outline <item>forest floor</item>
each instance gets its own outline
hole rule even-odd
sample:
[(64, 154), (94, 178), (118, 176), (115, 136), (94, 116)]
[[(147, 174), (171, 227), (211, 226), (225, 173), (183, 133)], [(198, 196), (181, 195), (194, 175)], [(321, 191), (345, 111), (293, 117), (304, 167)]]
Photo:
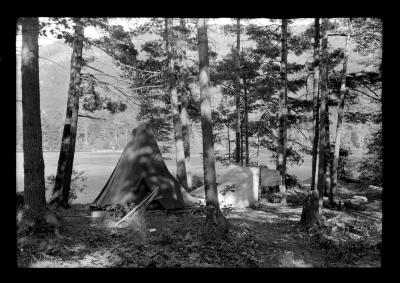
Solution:
[(17, 235), (17, 263), (19, 267), (377, 267), (381, 266), (382, 219), (381, 206), (370, 206), (366, 211), (322, 209), (324, 224), (320, 229), (305, 229), (299, 223), (302, 207), (288, 204), (270, 203), (263, 199), (258, 209), (222, 209), (230, 224), (230, 229), (226, 237), (206, 242), (201, 235), (203, 225), (205, 221), (204, 210), (200, 208), (186, 210), (180, 213), (166, 213), (162, 211), (148, 211), (125, 227), (119, 228), (115, 224), (119, 219), (111, 216), (104, 218), (91, 218), (88, 205), (75, 204), (70, 209), (57, 212), (61, 221), (60, 236), (45, 236), (41, 238), (24, 235)]

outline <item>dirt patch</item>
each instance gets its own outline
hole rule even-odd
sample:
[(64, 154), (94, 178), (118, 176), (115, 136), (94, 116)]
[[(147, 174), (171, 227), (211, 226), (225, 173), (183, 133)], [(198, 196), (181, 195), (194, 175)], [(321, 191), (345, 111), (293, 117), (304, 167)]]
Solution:
[[(343, 261), (343, 255), (328, 252), (339, 248), (320, 235), (331, 235), (327, 226), (319, 231), (306, 230), (298, 224), (302, 208), (279, 204), (263, 203), (258, 209), (236, 209), (224, 210), (230, 224), (230, 232), (223, 238), (205, 242), (201, 234), (205, 219), (202, 209), (193, 209), (182, 213), (146, 212), (137, 223), (121, 228), (114, 226), (118, 219), (111, 217), (104, 219), (91, 218), (88, 205), (74, 205), (71, 209), (62, 211), (63, 223), (60, 233), (62, 238), (36, 238), (29, 236), (19, 237), (17, 254), (18, 266), (25, 267), (319, 267), (342, 266), (380, 266), (380, 252), (378, 244), (381, 236), (379, 225), (380, 220), (324, 209), (323, 214), (327, 220), (344, 215), (348, 217), (347, 222), (354, 226), (358, 223), (370, 223), (367, 229), (369, 242), (365, 241), (366, 235), (360, 235), (361, 239), (353, 240), (352, 245), (338, 247), (348, 254), (361, 254)], [(344, 239), (345, 230), (339, 232), (335, 237)], [(364, 242), (364, 246), (359, 245)]]

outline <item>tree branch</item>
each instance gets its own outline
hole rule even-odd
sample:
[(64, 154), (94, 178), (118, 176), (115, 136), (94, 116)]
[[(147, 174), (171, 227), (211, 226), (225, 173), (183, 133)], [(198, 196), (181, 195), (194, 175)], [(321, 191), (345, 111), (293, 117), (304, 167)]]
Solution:
[(351, 90), (359, 92), (376, 101), (382, 102), (381, 101), (381, 99), (373, 97), (366, 93), (360, 90), (354, 88), (350, 88)]
[(78, 114), (78, 117), (88, 118), (98, 120), (105, 120), (107, 121), (108, 119), (101, 118), (97, 117), (89, 116), (91, 115)]
[(301, 146), (310, 149), (308, 150), (312, 150), (313, 149), (309, 147), (298, 142), (291, 139), (288, 139), (288, 141), (295, 143)]

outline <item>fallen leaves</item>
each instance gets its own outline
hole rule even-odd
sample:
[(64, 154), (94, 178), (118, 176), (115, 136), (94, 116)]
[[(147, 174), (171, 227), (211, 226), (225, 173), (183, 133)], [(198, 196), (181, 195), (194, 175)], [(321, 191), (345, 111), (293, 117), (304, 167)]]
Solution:
[[(252, 216), (251, 221), (235, 211), (236, 218), (230, 218), (231, 228), (225, 237), (207, 241), (202, 238), (201, 231), (205, 221), (200, 208), (177, 215), (167, 215), (163, 213), (148, 213), (144, 215), (144, 223), (147, 229), (139, 231), (133, 227), (128, 226), (124, 228), (107, 226), (104, 222), (92, 226), (90, 219), (83, 217), (66, 218), (61, 231), (62, 238), (40, 239), (35, 240), (25, 237), (18, 238), (18, 257), (30, 260), (25, 260), (25, 266), (29, 266), (33, 256), (37, 258), (35, 262), (46, 261), (53, 267), (198, 267), (276, 267), (281, 266), (281, 258), (285, 257), (301, 265), (306, 265), (310, 262), (304, 258), (305, 254), (310, 259), (309, 249), (318, 242), (314, 240), (317, 232), (310, 231), (311, 237), (296, 224), (289, 220), (283, 218), (273, 212), (248, 211)], [(332, 221), (332, 217), (326, 220), (325, 235), (325, 250), (329, 250), (332, 246), (332, 239), (336, 239), (344, 233), (354, 233), (347, 235), (352, 244), (347, 246), (347, 251), (353, 253), (364, 248), (357, 243), (356, 235), (365, 237), (368, 224), (350, 218), (345, 223), (338, 217)], [(277, 221), (265, 222), (266, 217), (277, 215)], [(296, 256), (283, 253), (289, 250), (294, 250)], [(331, 253), (330, 256), (338, 258), (346, 254), (336, 255)], [(370, 224), (369, 228), (376, 230), (376, 226)], [(320, 253), (327, 253), (318, 248)], [(322, 237), (319, 242), (323, 242)]]

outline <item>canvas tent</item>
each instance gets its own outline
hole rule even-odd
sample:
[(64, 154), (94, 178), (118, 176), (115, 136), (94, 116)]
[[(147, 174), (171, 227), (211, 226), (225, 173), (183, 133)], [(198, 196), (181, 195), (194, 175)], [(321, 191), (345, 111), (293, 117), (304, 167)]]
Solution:
[[(222, 206), (226, 205), (230, 205), (241, 208), (247, 207), (258, 206), (259, 194), (259, 167), (246, 167), (232, 164), (222, 171), (222, 175), (217, 178), (217, 186), (219, 202)], [(205, 196), (204, 188), (203, 186), (191, 192), (191, 195), (201, 198)]]
[[(240, 208), (251, 207), (257, 207), (259, 204), (259, 200), (261, 193), (261, 186), (272, 186), (279, 185), (280, 179), (280, 174), (278, 170), (269, 169), (266, 167), (248, 167), (231, 164), (231, 165), (224, 169), (221, 174), (217, 179), (217, 186), (219, 202), (220, 202), (222, 206), (227, 205)], [(193, 196), (204, 199), (205, 191), (203, 186), (191, 192)]]
[(142, 123), (132, 131), (130, 140), (126, 146), (115, 168), (107, 182), (92, 204), (95, 207), (101, 207), (106, 205), (119, 204), (125, 204), (129, 202), (139, 203), (145, 196), (149, 192), (153, 191), (158, 187), (159, 191), (156, 197), (158, 201), (164, 209), (178, 209), (182, 208), (187, 204), (193, 204), (196, 200), (187, 193), (169, 171), (162, 157), (153, 133), (148, 123)]

